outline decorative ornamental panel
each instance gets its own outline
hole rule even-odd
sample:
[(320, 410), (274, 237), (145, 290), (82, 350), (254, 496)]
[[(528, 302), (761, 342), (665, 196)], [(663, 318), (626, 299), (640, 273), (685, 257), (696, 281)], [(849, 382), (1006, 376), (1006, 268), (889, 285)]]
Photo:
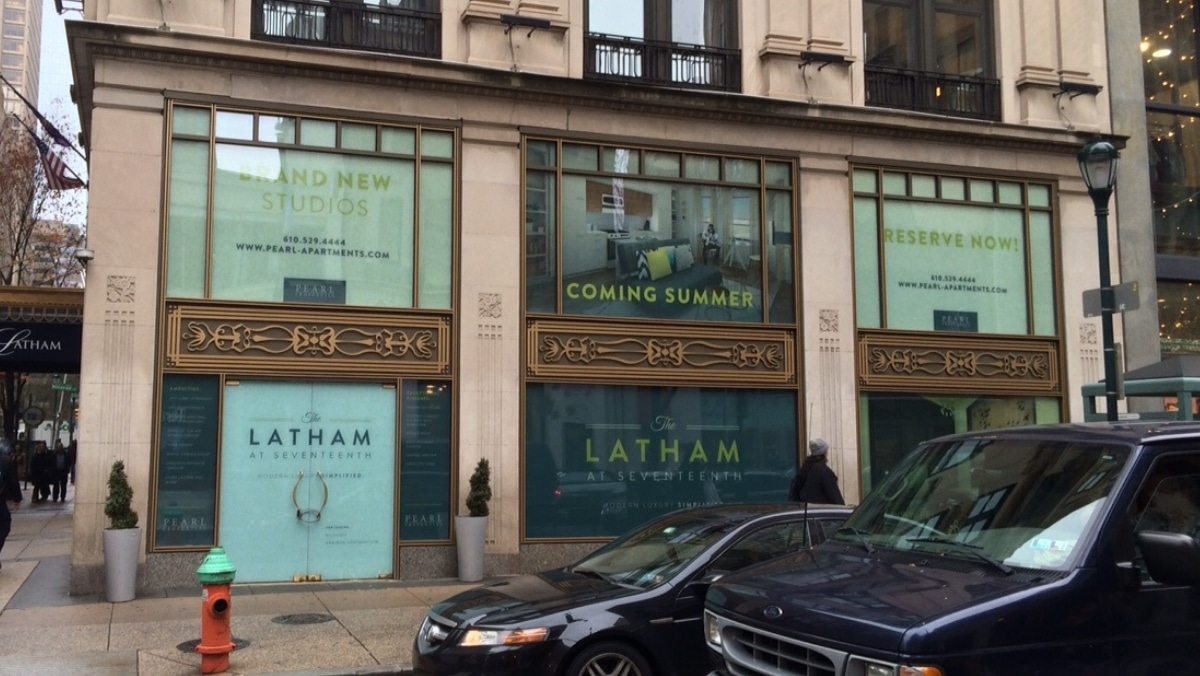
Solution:
[(528, 325), (527, 376), (540, 380), (577, 380), (582, 378), (644, 384), (724, 384), (732, 386), (794, 386), (796, 382), (796, 347), (794, 331), (751, 328), (722, 329), (693, 327), (664, 329), (623, 325), (602, 325), (593, 321), (531, 320)]
[(172, 371), (206, 371), (235, 369), (241, 372), (263, 371), (273, 373), (293, 369), (298, 372), (355, 375), (447, 375), (450, 369), (450, 318), (443, 316), (421, 316), (340, 311), (334, 312), (281, 310), (213, 305), (187, 305), (169, 304), (167, 308), (167, 343), (165, 353), (165, 368)]
[(878, 391), (913, 391), (925, 389), (957, 391), (1062, 395), (1059, 341), (1050, 339), (988, 338), (962, 335), (950, 336), (914, 336), (898, 334), (860, 332), (858, 348), (859, 383), (862, 387)]

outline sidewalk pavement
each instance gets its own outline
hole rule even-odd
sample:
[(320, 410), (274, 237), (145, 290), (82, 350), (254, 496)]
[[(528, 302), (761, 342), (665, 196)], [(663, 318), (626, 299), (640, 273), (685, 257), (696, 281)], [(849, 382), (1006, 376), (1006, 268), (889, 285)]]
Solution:
[[(107, 603), (102, 595), (72, 596), (68, 594), (74, 491), (71, 486), (66, 502), (30, 504), (29, 495), (14, 516), (12, 532), (0, 555), (0, 676), (49, 676), (85, 674), (92, 676), (180, 676), (200, 674), (200, 656), (193, 650), (200, 637), (201, 587), (179, 589), (123, 603)], [(430, 605), (472, 585), (449, 579), (404, 583), (389, 581), (260, 585), (233, 585), (232, 599), (232, 632), (237, 649), (230, 655), (229, 675), (259, 674), (321, 676), (406, 674), (413, 639)]]

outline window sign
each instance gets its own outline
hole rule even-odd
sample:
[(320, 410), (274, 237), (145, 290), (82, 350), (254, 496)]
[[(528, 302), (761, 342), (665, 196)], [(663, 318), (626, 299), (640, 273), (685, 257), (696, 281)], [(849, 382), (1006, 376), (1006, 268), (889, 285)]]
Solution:
[(219, 379), (214, 376), (164, 375), (163, 382), (159, 450), (157, 464), (158, 479), (157, 508), (155, 519), (155, 547), (194, 546), (210, 546), (214, 544), (216, 507), (216, 477), (220, 394)]
[(624, 387), (536, 384), (527, 388), (525, 470), (525, 534), (527, 538), (612, 537), (650, 518), (681, 508), (729, 502), (786, 500), (788, 484), (795, 471), (798, 454), (795, 392), (680, 388)]
[(385, 307), (449, 308), (451, 301), (456, 136), (453, 131), (277, 115), (178, 105), (174, 110), (168, 222), (167, 294), (171, 297)]
[(992, 180), (971, 180), (971, 202), (958, 198), (948, 202), (948, 186), (965, 187), (965, 180), (938, 176), (939, 202), (927, 196), (934, 183), (896, 172), (883, 172), (883, 181), (860, 180), (876, 173), (858, 169), (855, 173), (856, 198), (854, 204), (857, 312), (860, 326), (901, 330), (1030, 335), (1053, 335), (1055, 328), (1054, 240), (1049, 210), (1025, 204), (1009, 204), (1020, 196), (1020, 191), (994, 188)]
[[(528, 308), (534, 312), (554, 312), (560, 299), (564, 314), (662, 320), (761, 323), (765, 322), (795, 323), (791, 190), (765, 190), (763, 165), (772, 167), (769, 179), (780, 184), (780, 168), (790, 169), (790, 164), (746, 158), (720, 158), (683, 155), (684, 165), (690, 168), (685, 179), (666, 180), (662, 152), (602, 148), (600, 154), (582, 152), (590, 148), (581, 144), (563, 144), (565, 173), (557, 186), (549, 172), (529, 170), (526, 180), (526, 273)], [(555, 238), (561, 239), (560, 271), (554, 266)], [(710, 170), (701, 176), (694, 175), (696, 166)], [(560, 223), (554, 223), (551, 215), (561, 213)], [(576, 169), (589, 172), (585, 175), (569, 173)], [(674, 166), (678, 166), (680, 155), (673, 155)]]
[(405, 381), (403, 388), (400, 485), (401, 511), (400, 537), (402, 541), (448, 540), (450, 536), (451, 509), (450, 476), (452, 450), (450, 441), (452, 402), (451, 391), (447, 383), (435, 381)]
[(346, 304), (381, 306), (412, 305), (413, 260), (412, 256), (414, 171), (411, 161), (270, 148), (223, 145), (217, 146), (214, 200), (212, 298), (282, 301), (297, 288), (289, 279), (314, 280), (325, 284), (328, 292), (343, 284)]

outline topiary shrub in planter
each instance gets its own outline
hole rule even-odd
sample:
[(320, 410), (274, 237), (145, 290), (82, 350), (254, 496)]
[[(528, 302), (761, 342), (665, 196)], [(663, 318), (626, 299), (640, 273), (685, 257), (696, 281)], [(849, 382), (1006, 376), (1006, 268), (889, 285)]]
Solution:
[(106, 499), (104, 511), (110, 522), (110, 529), (129, 529), (137, 527), (139, 518), (137, 512), (132, 509), (133, 491), (128, 481), (123, 461), (118, 460), (113, 463), (108, 480), (108, 494)]
[(110, 526), (103, 534), (105, 570), (105, 595), (108, 602), (122, 602), (132, 600), (136, 594), (139, 553), (141, 542), (141, 530), (138, 526), (138, 513), (132, 508), (133, 490), (129, 483), (123, 461), (119, 460), (113, 462), (108, 481), (108, 492), (103, 513), (109, 518)]
[(468, 515), (455, 517), (457, 553), (460, 580), (466, 582), (482, 581), (488, 517), (490, 512), (488, 504), (492, 496), (490, 485), (490, 465), (487, 459), (480, 458), (469, 481), (469, 490), (466, 500)]

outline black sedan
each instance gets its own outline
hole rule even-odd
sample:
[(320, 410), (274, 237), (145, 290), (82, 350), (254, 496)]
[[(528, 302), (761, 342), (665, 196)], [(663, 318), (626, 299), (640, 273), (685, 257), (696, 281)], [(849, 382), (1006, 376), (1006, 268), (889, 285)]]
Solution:
[(700, 621), (706, 587), (722, 575), (819, 543), (839, 527), (852, 510), (845, 506), (786, 504), (725, 504), (677, 511), (643, 524), (572, 565), (538, 574), (511, 578), (465, 591), (433, 606), (414, 640), (413, 663), (416, 674), (434, 676), (481, 674), (492, 676), (540, 674), (550, 676), (666, 676), (707, 673), (708, 662)]

